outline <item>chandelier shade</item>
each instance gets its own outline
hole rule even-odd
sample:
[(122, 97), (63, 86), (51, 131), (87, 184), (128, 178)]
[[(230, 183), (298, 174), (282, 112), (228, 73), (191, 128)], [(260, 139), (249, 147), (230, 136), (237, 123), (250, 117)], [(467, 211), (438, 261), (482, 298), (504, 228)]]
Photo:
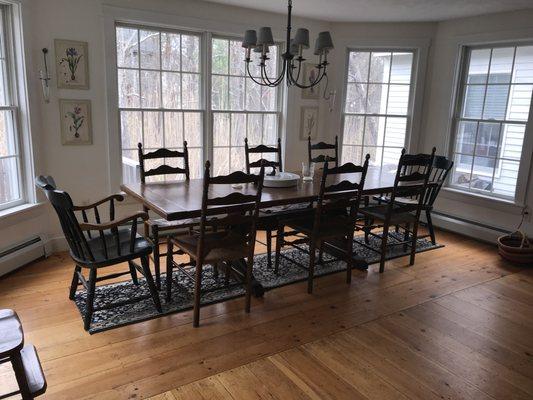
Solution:
[[(252, 30), (246, 30), (243, 38), (242, 47), (246, 49), (245, 66), (248, 77), (261, 86), (275, 87), (286, 81), (287, 86), (295, 86), (306, 90), (317, 85), (327, 76), (326, 69), (329, 64), (327, 59), (329, 51), (334, 48), (330, 32), (320, 32), (315, 42), (313, 54), (318, 56), (318, 61), (315, 65), (316, 73), (313, 74), (314, 78), (308, 83), (298, 82), (307, 78), (302, 72), (303, 64), (306, 60), (303, 56), (303, 50), (310, 48), (309, 30), (305, 28), (297, 28), (295, 36), (291, 38), (292, 0), (288, 0), (288, 11), (286, 35), (285, 52), (281, 55), (283, 60), (281, 73), (276, 77), (269, 77), (267, 71), (271, 69), (267, 68), (267, 62), (275, 62), (268, 57), (269, 47), (275, 45), (271, 27), (261, 27), (258, 31)], [(256, 53), (260, 53), (258, 66), (260, 70), (259, 78), (250, 74), (251, 54), (252, 50)]]

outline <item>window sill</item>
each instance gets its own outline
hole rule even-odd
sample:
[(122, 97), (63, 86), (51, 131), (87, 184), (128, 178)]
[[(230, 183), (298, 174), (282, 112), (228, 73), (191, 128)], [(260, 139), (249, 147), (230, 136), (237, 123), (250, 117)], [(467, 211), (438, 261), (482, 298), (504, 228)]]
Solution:
[(524, 206), (514, 201), (491, 197), (480, 194), (461, 191), (461, 190), (449, 187), (443, 187), (441, 193), (442, 197), (451, 200), (459, 201), (476, 206), (481, 207), (488, 208), (503, 212), (520, 215)]
[(44, 206), (45, 203), (41, 202), (42, 203), (28, 203), (13, 207), (0, 211), (0, 227), (11, 225), (12, 222), (19, 222), (21, 217), (31, 217)]

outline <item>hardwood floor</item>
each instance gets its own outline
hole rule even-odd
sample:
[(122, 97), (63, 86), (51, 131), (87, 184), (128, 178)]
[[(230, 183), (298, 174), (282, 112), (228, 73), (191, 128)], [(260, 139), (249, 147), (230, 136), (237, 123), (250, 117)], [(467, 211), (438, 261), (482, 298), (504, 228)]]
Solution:
[[(192, 328), (191, 312), (177, 314), (93, 335), (85, 333), (78, 310), (68, 299), (67, 290), (73, 266), (65, 253), (36, 263), (0, 280), (0, 308), (16, 308), (24, 325), (27, 341), (36, 344), (50, 385), (44, 399), (132, 399), (139, 398), (168, 399), (376, 399), (533, 399), (533, 269), (520, 269), (501, 260), (493, 246), (445, 232), (438, 232), (438, 239), (447, 247), (417, 255), (415, 266), (408, 267), (408, 257), (387, 262), (385, 274), (379, 275), (374, 264), (368, 272), (354, 271), (352, 286), (344, 284), (345, 275), (341, 273), (317, 279), (314, 294), (308, 296), (304, 283), (287, 286), (267, 293), (263, 299), (253, 299), (251, 315), (243, 312), (243, 298), (203, 308), (200, 329)], [(12, 375), (4, 364), (0, 369), (0, 386), (7, 391), (14, 384)]]

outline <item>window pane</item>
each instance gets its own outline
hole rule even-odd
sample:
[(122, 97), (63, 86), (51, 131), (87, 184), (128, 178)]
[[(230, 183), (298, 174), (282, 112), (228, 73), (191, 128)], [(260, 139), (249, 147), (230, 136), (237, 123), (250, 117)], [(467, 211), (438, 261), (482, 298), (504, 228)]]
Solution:
[(380, 167), (382, 163), (383, 147), (364, 147), (363, 150), (363, 155), (370, 154), (370, 157), (369, 164), (373, 166), (378, 166)]
[(200, 83), (198, 74), (194, 74), (182, 73), (182, 88), (183, 86), (182, 99), (183, 102), (182, 107), (185, 109), (200, 109)]
[(162, 80), (163, 108), (177, 109), (181, 108), (181, 74), (172, 72), (162, 72)]
[(248, 114), (248, 122), (247, 135), (250, 146), (256, 146), (262, 143), (262, 114)]
[(148, 149), (156, 149), (164, 146), (163, 139), (163, 120), (161, 112), (143, 112), (144, 130), (144, 147)]
[(385, 121), (385, 117), (366, 117), (365, 129), (364, 140), (364, 145), (382, 146), (384, 141)]
[(191, 147), (202, 147), (203, 142), (203, 138), (202, 113), (198, 112), (186, 112), (183, 114), (184, 122), (184, 133), (185, 139)]
[(519, 161), (499, 160), (497, 166), (497, 170), (494, 178), (493, 187), (493, 191), (498, 194), (509, 197), (514, 197), (515, 195), (519, 169)]
[(493, 157), (497, 157), (498, 153), (497, 153), (499, 144), (500, 128), (500, 123), (480, 123), (478, 132), (477, 136), (475, 154), (477, 156)]
[(522, 149), (526, 126), (523, 124), (518, 125), (516, 124), (504, 124), (502, 132), (503, 137), (501, 147), (502, 145), (500, 157), (508, 159), (520, 160), (522, 151)]
[(213, 146), (229, 146), (230, 140), (230, 114), (226, 113), (213, 113)]
[(17, 145), (13, 123), (13, 116), (11, 111), (5, 110), (0, 112), (0, 157), (4, 156), (15, 155), (17, 154)]
[(344, 124), (343, 143), (347, 144), (358, 145), (362, 144), (363, 133), (364, 127), (364, 123), (365, 117), (361, 116), (346, 116), (345, 119)]
[(486, 87), (483, 85), (466, 85), (464, 104), (462, 111), (461, 116), (467, 118), (481, 118)]
[(370, 52), (350, 52), (349, 58), (348, 75), (348, 82), (368, 82)]
[(188, 35), (181, 35), (182, 61), (182, 71), (189, 72), (200, 72), (200, 41), (198, 36)]
[(516, 48), (516, 56), (513, 74), (513, 83), (533, 83), (533, 46), (521, 46)]
[(362, 163), (361, 158), (361, 147), (359, 146), (346, 146), (346, 145), (342, 147), (342, 163), (352, 162), (356, 165), (360, 165)]
[(244, 147), (232, 147), (231, 150), (231, 155), (230, 153), (231, 159), (230, 172), (239, 171), (244, 171), (245, 169), (245, 151)]
[(228, 78), (224, 76), (212, 76), (212, 96), (211, 100), (212, 102), (212, 108), (216, 110), (224, 110), (228, 109), (228, 98), (229, 94), (228, 89)]
[(366, 98), (367, 84), (350, 84), (350, 82), (347, 86), (346, 103), (345, 108), (345, 112), (352, 113), (364, 113), (366, 109)]
[(241, 42), (233, 40), (229, 42), (230, 60), (229, 59), (230, 65), (230, 74), (234, 75), (245, 76), (245, 64), (244, 59), (245, 57), (244, 50), (241, 45)]
[(395, 171), (396, 170), (398, 165), (399, 159), (401, 155), (402, 148), (396, 148), (384, 147), (383, 150), (383, 167), (387, 170)]
[(272, 46), (270, 47), (270, 51), (268, 54), (269, 60), (267, 60), (266, 69), (266, 73), (268, 77), (272, 80), (273, 80), (277, 77), (278, 71), (278, 58), (277, 56), (278, 50), (277, 46)]
[[(246, 126), (247, 114), (235, 113), (231, 115), (231, 146), (244, 146), (244, 140), (246, 136)], [(276, 132), (276, 138), (277, 136), (277, 130)]]
[(139, 65), (138, 31), (137, 29), (117, 27), (117, 66), (120, 67), (132, 67), (137, 68)]
[(493, 49), (491, 61), (489, 79), (489, 83), (509, 83), (511, 79), (512, 67), (513, 60), (515, 48), (513, 46), (508, 48), (497, 48)]
[(391, 58), (391, 53), (385, 52), (387, 53), (377, 52), (371, 52), (370, 68), (370, 72), (369, 81), (372, 82), (388, 83), (389, 81)]
[(125, 149), (135, 149), (138, 143), (142, 143), (142, 113), (139, 111), (121, 111), (120, 115), (121, 117), (121, 126), (122, 148)]
[(458, 127), (458, 132), (456, 136), (455, 152), (472, 155), (474, 151), (474, 147), (476, 138), (477, 128), (477, 122), (461, 121)]
[(263, 128), (264, 132), (263, 133), (263, 144), (273, 146), (277, 145), (277, 114), (264, 114)]
[(202, 162), (203, 157), (202, 156), (202, 148), (189, 148), (189, 159), (191, 179), (196, 179), (200, 178), (204, 176), (204, 165)]
[(18, 159), (15, 157), (0, 159), (0, 204), (14, 201), (20, 199), (21, 195), (19, 188), (20, 188), (18, 164)]
[(261, 91), (260, 108), (261, 111), (275, 111), (276, 105), (276, 88), (266, 87), (261, 87)]
[(161, 89), (160, 84), (160, 72), (153, 71), (149, 71), (141, 70), (141, 92), (142, 96), (141, 103), (141, 107), (146, 108), (159, 108), (161, 103), (160, 98)]
[(262, 87), (254, 83), (248, 83), (247, 86), (246, 93), (245, 98), (246, 96), (246, 110), (253, 111), (257, 111), (261, 110), (261, 91)]
[(165, 136), (165, 146), (172, 148), (182, 148), (184, 139), (183, 134), (183, 114), (180, 112), (164, 112)]
[(245, 78), (235, 77), (229, 77), (229, 104), (231, 110), (244, 110), (245, 90)]
[(180, 59), (179, 54), (181, 53), (180, 36), (179, 34), (165, 32), (161, 32), (161, 49), (162, 65), (162, 69), (165, 70), (180, 71)]
[(410, 86), (406, 85), (390, 85), (389, 89), (389, 93), (387, 110), (387, 114), (403, 115), (407, 115), (408, 109), (409, 96)]
[(393, 53), (392, 65), (391, 72), (391, 83), (400, 83), (409, 84), (411, 80), (411, 72), (413, 60), (413, 53)]
[(489, 65), (491, 50), (489, 49), (481, 49), (477, 50), (472, 50), (470, 53), (470, 57), (468, 69), (467, 83), (471, 84), (474, 83), (486, 83)]
[(509, 85), (488, 85), (487, 90), (483, 114), (483, 119), (503, 119), (505, 115), (509, 90)]
[(227, 175), (230, 171), (230, 150), (228, 146), (223, 148), (213, 148), (213, 172), (214, 176), (223, 175)]
[(135, 70), (130, 70), (118, 69), (118, 81), (119, 107), (124, 108), (139, 108), (140, 104), (139, 73)]
[(471, 177), (471, 171), (473, 160), (472, 156), (456, 154), (454, 161), (454, 169), (452, 177), (452, 185), (459, 186), (468, 189), (470, 185)]
[(407, 129), (407, 118), (401, 118), (387, 117), (386, 121), (385, 134), (385, 140), (384, 145), (389, 146), (402, 148), (404, 146)]
[(140, 30), (139, 35), (140, 42), (141, 62), (141, 68), (154, 69), (160, 69), (160, 41), (159, 32), (155, 31)]
[(530, 109), (533, 89), (533, 85), (512, 85), (510, 90), (509, 103), (507, 113), (507, 119), (517, 121), (527, 121), (529, 116)]
[(496, 163), (496, 159), (492, 158), (482, 157), (474, 157), (474, 163), (472, 173), (472, 177), (471, 188), (491, 191), (492, 187), (492, 177)]
[(368, 92), (366, 112), (376, 114), (382, 114), (386, 113), (387, 101), (388, 85), (378, 84), (368, 84)]
[(228, 74), (229, 58), (228, 60), (229, 46), (228, 40), (222, 39), (213, 39), (212, 44), (212, 69), (213, 73), (220, 74)]

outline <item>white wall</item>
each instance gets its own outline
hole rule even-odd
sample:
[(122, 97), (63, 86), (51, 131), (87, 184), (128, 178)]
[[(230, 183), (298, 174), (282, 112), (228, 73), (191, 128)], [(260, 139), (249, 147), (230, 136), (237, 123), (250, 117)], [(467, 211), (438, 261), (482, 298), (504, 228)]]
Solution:
[[(110, 143), (118, 143), (118, 131), (108, 128), (106, 69), (105, 45), (111, 39), (105, 36), (105, 24), (109, 17), (109, 9), (113, 8), (113, 15), (123, 15), (124, 19), (146, 21), (229, 34), (241, 34), (247, 27), (272, 26), (278, 39), (283, 40), (286, 16), (190, 0), (22, 0), (23, 8), (32, 119), (36, 166), (35, 174), (52, 174), (60, 186), (71, 193), (77, 203), (87, 203), (115, 191), (112, 180), (115, 159), (109, 157)], [(346, 47), (413, 47), (421, 50), (422, 62), (426, 62), (424, 53), (429, 51), (429, 69), (424, 65), (418, 70), (417, 99), (419, 108), (415, 109), (414, 134), (411, 143), (411, 150), (428, 150), (435, 144), (442, 154), (448, 143), (448, 117), (453, 86), (452, 82), (457, 50), (456, 39), (462, 35), (487, 34), (495, 40), (525, 36), (533, 38), (532, 11), (511, 13), (439, 23), (375, 23), (333, 24), (296, 18), (293, 27), (310, 27), (312, 38), (321, 30), (331, 30), (336, 47), (330, 56), (330, 88), (337, 90), (336, 108), (329, 114), (325, 100), (320, 102), (321, 109), (319, 126), (320, 138), (330, 140), (340, 132), (340, 109), (342, 101)], [(41, 48), (49, 47), (53, 59), (53, 40), (58, 38), (89, 41), (89, 64), (91, 87), (89, 91), (57, 90), (53, 62), (50, 63), (52, 79), (51, 101), (47, 105), (42, 100), (37, 71), (42, 68)], [(60, 140), (58, 98), (92, 99), (94, 137), (92, 146), (62, 146)], [(31, 211), (25, 219), (21, 213), (17, 220), (0, 220), (0, 249), (34, 233), (43, 233), (52, 238), (61, 237), (57, 217), (47, 205)], [(474, 219), (511, 230), (518, 218), (516, 207), (495, 207), (492, 202), (472, 202), (468, 196), (450, 198), (439, 200), (439, 209), (447, 213)], [(301, 99), (299, 90), (291, 88), (286, 98), (288, 109), (286, 116), (286, 165), (288, 169), (300, 169), (300, 162), (306, 158), (306, 142), (299, 139), (300, 109), (302, 105), (314, 105), (317, 101)], [(529, 187), (529, 205), (533, 200), (533, 189)], [(129, 204), (128, 211), (138, 208), (137, 204)], [(532, 227), (529, 223), (527, 228), (531, 234)]]

